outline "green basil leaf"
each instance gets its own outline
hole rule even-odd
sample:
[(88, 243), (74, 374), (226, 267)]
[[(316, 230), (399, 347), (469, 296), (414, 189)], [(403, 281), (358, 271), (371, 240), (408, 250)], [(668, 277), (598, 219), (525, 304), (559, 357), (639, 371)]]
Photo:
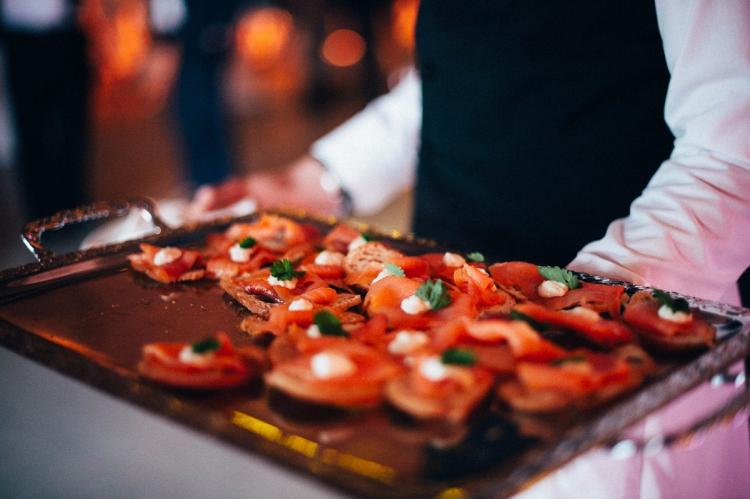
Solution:
[(436, 281), (429, 280), (425, 282), (417, 289), (416, 296), (428, 302), (432, 310), (437, 310), (450, 305), (451, 299), (445, 286), (441, 279), (434, 280)]
[(243, 239), (238, 243), (240, 247), (240, 248), (247, 249), (251, 248), (255, 245), (257, 241), (253, 238), (252, 237), (248, 237)]
[(466, 365), (474, 365), (476, 362), (476, 356), (472, 351), (464, 349), (448, 349), (443, 352), (441, 356), (441, 361), (443, 364)]
[(279, 280), (291, 280), (295, 278), (304, 276), (305, 272), (303, 271), (296, 271), (293, 267), (292, 263), (287, 259), (281, 259), (272, 263), (270, 270), (272, 276)]
[(216, 338), (210, 337), (195, 343), (191, 345), (192, 352), (198, 354), (202, 354), (218, 350), (220, 347), (219, 341)]
[(690, 308), (689, 304), (684, 298), (674, 298), (666, 292), (658, 289), (654, 289), (653, 295), (659, 302), (668, 307), (674, 312), (679, 312), (690, 313)]
[(403, 269), (397, 265), (396, 265), (392, 263), (385, 263), (384, 266), (384, 270), (385, 270), (391, 275), (400, 277), (404, 277), (405, 273)]
[(541, 276), (545, 277), (547, 279), (565, 284), (570, 289), (575, 289), (581, 286), (579, 281), (572, 272), (566, 269), (558, 267), (544, 266), (538, 266), (538, 270)]
[(482, 263), (485, 262), (485, 258), (483, 254), (479, 252), (473, 252), (468, 254), (467, 255), (467, 259), (472, 262)]
[(349, 334), (343, 330), (340, 320), (332, 313), (326, 310), (320, 310), (313, 316), (313, 324), (317, 326), (321, 334), (321, 335), (330, 336), (349, 337)]

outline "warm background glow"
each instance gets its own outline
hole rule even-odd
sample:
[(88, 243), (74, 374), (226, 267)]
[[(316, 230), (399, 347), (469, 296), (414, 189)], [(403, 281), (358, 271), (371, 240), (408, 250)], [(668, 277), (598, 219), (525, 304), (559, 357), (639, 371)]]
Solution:
[(408, 50), (412, 49), (414, 45), (415, 27), (419, 3), (419, 0), (395, 0), (392, 7), (392, 31), (394, 40), (402, 47)]
[(321, 54), (325, 61), (334, 66), (341, 67), (346, 67), (351, 66), (359, 62), (362, 58), (366, 49), (366, 45), (364, 39), (355, 31), (347, 29), (339, 29), (329, 34), (325, 39), (321, 50)]
[(290, 13), (282, 9), (276, 8), (263, 8), (249, 13), (242, 17), (238, 22), (236, 30), (236, 37), (237, 49), (240, 55), (248, 64), (252, 68), (258, 70), (268, 69), (279, 60), (292, 35), (294, 28), (294, 22)]

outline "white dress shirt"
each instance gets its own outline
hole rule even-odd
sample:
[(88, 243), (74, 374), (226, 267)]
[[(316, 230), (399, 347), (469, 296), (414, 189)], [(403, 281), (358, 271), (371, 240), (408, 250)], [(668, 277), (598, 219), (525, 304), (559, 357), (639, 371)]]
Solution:
[[(667, 63), (671, 76), (665, 107), (665, 119), (676, 139), (673, 153), (658, 169), (644, 191), (632, 204), (629, 216), (612, 222), (603, 238), (585, 246), (569, 267), (710, 299), (737, 303), (736, 281), (750, 263), (750, 0), (656, 0), (656, 9)], [(616, 461), (601, 450), (588, 453), (525, 492), (524, 497), (646, 497), (747, 497), (750, 492), (750, 455), (747, 418), (739, 418), (736, 424), (713, 430), (699, 447), (667, 449), (652, 456), (639, 455)], [(421, 114), (419, 77), (413, 71), (386, 95), (372, 102), (366, 109), (312, 146), (311, 154), (335, 173), (352, 196), (356, 213), (367, 214), (379, 210), (396, 195), (414, 184)], [(729, 389), (715, 389), (705, 386), (665, 409), (632, 431), (639, 435), (649, 436), (672, 430), (704, 413), (707, 406), (728, 396)]]

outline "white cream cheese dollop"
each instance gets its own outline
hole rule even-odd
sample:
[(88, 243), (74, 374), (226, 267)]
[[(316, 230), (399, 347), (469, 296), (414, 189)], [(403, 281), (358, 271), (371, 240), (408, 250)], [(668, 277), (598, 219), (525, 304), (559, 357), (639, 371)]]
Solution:
[(469, 369), (459, 366), (447, 365), (437, 356), (433, 356), (421, 361), (418, 367), (419, 375), (431, 382), (440, 382), (449, 379), (454, 381), (466, 387), (471, 386), (474, 382), (474, 377)]
[(289, 305), (288, 310), (291, 311), (307, 311), (313, 309), (313, 304), (308, 300), (304, 298), (299, 298), (292, 301)]
[(350, 252), (359, 247), (369, 242), (361, 235), (349, 243), (348, 247), (348, 251)]
[(154, 256), (153, 261), (155, 265), (160, 266), (168, 264), (174, 262), (182, 256), (182, 252), (179, 248), (171, 247), (164, 247), (159, 250)]
[(426, 334), (420, 331), (406, 330), (402, 330), (397, 332), (389, 344), (387, 348), (390, 353), (396, 355), (407, 355), (414, 352), (428, 344), (429, 338)]
[(392, 275), (388, 270), (384, 268), (371, 282), (371, 284), (373, 284), (391, 275)]
[(393, 273), (389, 270), (388, 266), (385, 266), (380, 272), (371, 282), (371, 284), (373, 284), (387, 277), (392, 276), (399, 276), (399, 274)]
[(568, 314), (569, 313), (583, 317), (584, 317), (592, 321), (598, 320), (602, 317), (595, 311), (585, 307), (579, 306), (568, 310)]
[(660, 307), (657, 312), (658, 316), (662, 319), (681, 324), (690, 321), (692, 318), (692, 314), (688, 312), (679, 311), (675, 312), (670, 307), (665, 304)]
[(402, 300), (400, 307), (405, 313), (412, 315), (417, 315), (430, 310), (431, 307), (429, 302), (415, 295), (412, 295)]
[(245, 263), (249, 261), (251, 253), (251, 248), (242, 248), (239, 243), (238, 243), (229, 248), (229, 254), (230, 258), (233, 262), (240, 263)]
[(191, 345), (187, 345), (180, 350), (179, 355), (179, 361), (182, 363), (199, 367), (205, 367), (214, 357), (214, 352), (212, 351), (201, 353), (195, 353)]
[(293, 289), (296, 288), (298, 282), (298, 278), (294, 278), (287, 280), (280, 280), (270, 274), (267, 281), (270, 285), (279, 286), (289, 289)]
[(449, 377), (448, 367), (437, 357), (431, 357), (421, 362), (418, 368), (421, 376), (430, 381), (437, 382), (441, 381)]
[(322, 335), (320, 330), (318, 326), (314, 324), (310, 326), (309, 326), (306, 331), (306, 335), (310, 338), (320, 338)]
[(538, 286), (537, 291), (540, 296), (544, 298), (560, 297), (565, 295), (569, 290), (568, 286), (563, 283), (557, 281), (549, 280), (545, 280)]
[(443, 256), (443, 264), (449, 267), (460, 267), (464, 265), (466, 261), (461, 255), (456, 253), (446, 252)]
[(320, 379), (328, 379), (336, 377), (346, 376), (352, 374), (356, 371), (356, 365), (347, 357), (341, 354), (333, 352), (324, 352), (316, 353), (311, 359), (310, 364), (313, 374)]
[(341, 253), (333, 251), (324, 250), (317, 255), (314, 261), (315, 264), (320, 265), (342, 266), (344, 264), (345, 256)]

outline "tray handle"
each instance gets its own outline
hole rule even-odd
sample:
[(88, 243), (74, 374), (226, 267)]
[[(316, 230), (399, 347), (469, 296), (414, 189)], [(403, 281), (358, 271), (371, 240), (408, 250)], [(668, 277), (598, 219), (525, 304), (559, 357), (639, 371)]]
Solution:
[(716, 387), (731, 384), (738, 388), (745, 386), (742, 390), (710, 414), (704, 416), (684, 428), (665, 435), (659, 435), (644, 439), (619, 439), (609, 444), (610, 454), (614, 459), (626, 459), (640, 452), (649, 455), (654, 455), (667, 448), (693, 445), (696, 441), (701, 442), (701, 434), (715, 427), (721, 426), (735, 421), (737, 417), (749, 417), (746, 410), (750, 405), (750, 390), (748, 390), (745, 370), (735, 374), (720, 373), (714, 376), (710, 383)]
[(149, 218), (151, 223), (162, 233), (170, 229), (167, 225), (159, 216), (154, 203), (149, 198), (136, 197), (127, 200), (113, 201), (100, 201), (67, 210), (60, 211), (50, 216), (35, 220), (28, 223), (23, 227), (21, 235), (23, 242), (36, 259), (42, 263), (49, 260), (54, 256), (54, 252), (43, 244), (42, 237), (45, 232), (61, 230), (69, 225), (104, 219), (124, 216), (134, 209), (141, 209)]

